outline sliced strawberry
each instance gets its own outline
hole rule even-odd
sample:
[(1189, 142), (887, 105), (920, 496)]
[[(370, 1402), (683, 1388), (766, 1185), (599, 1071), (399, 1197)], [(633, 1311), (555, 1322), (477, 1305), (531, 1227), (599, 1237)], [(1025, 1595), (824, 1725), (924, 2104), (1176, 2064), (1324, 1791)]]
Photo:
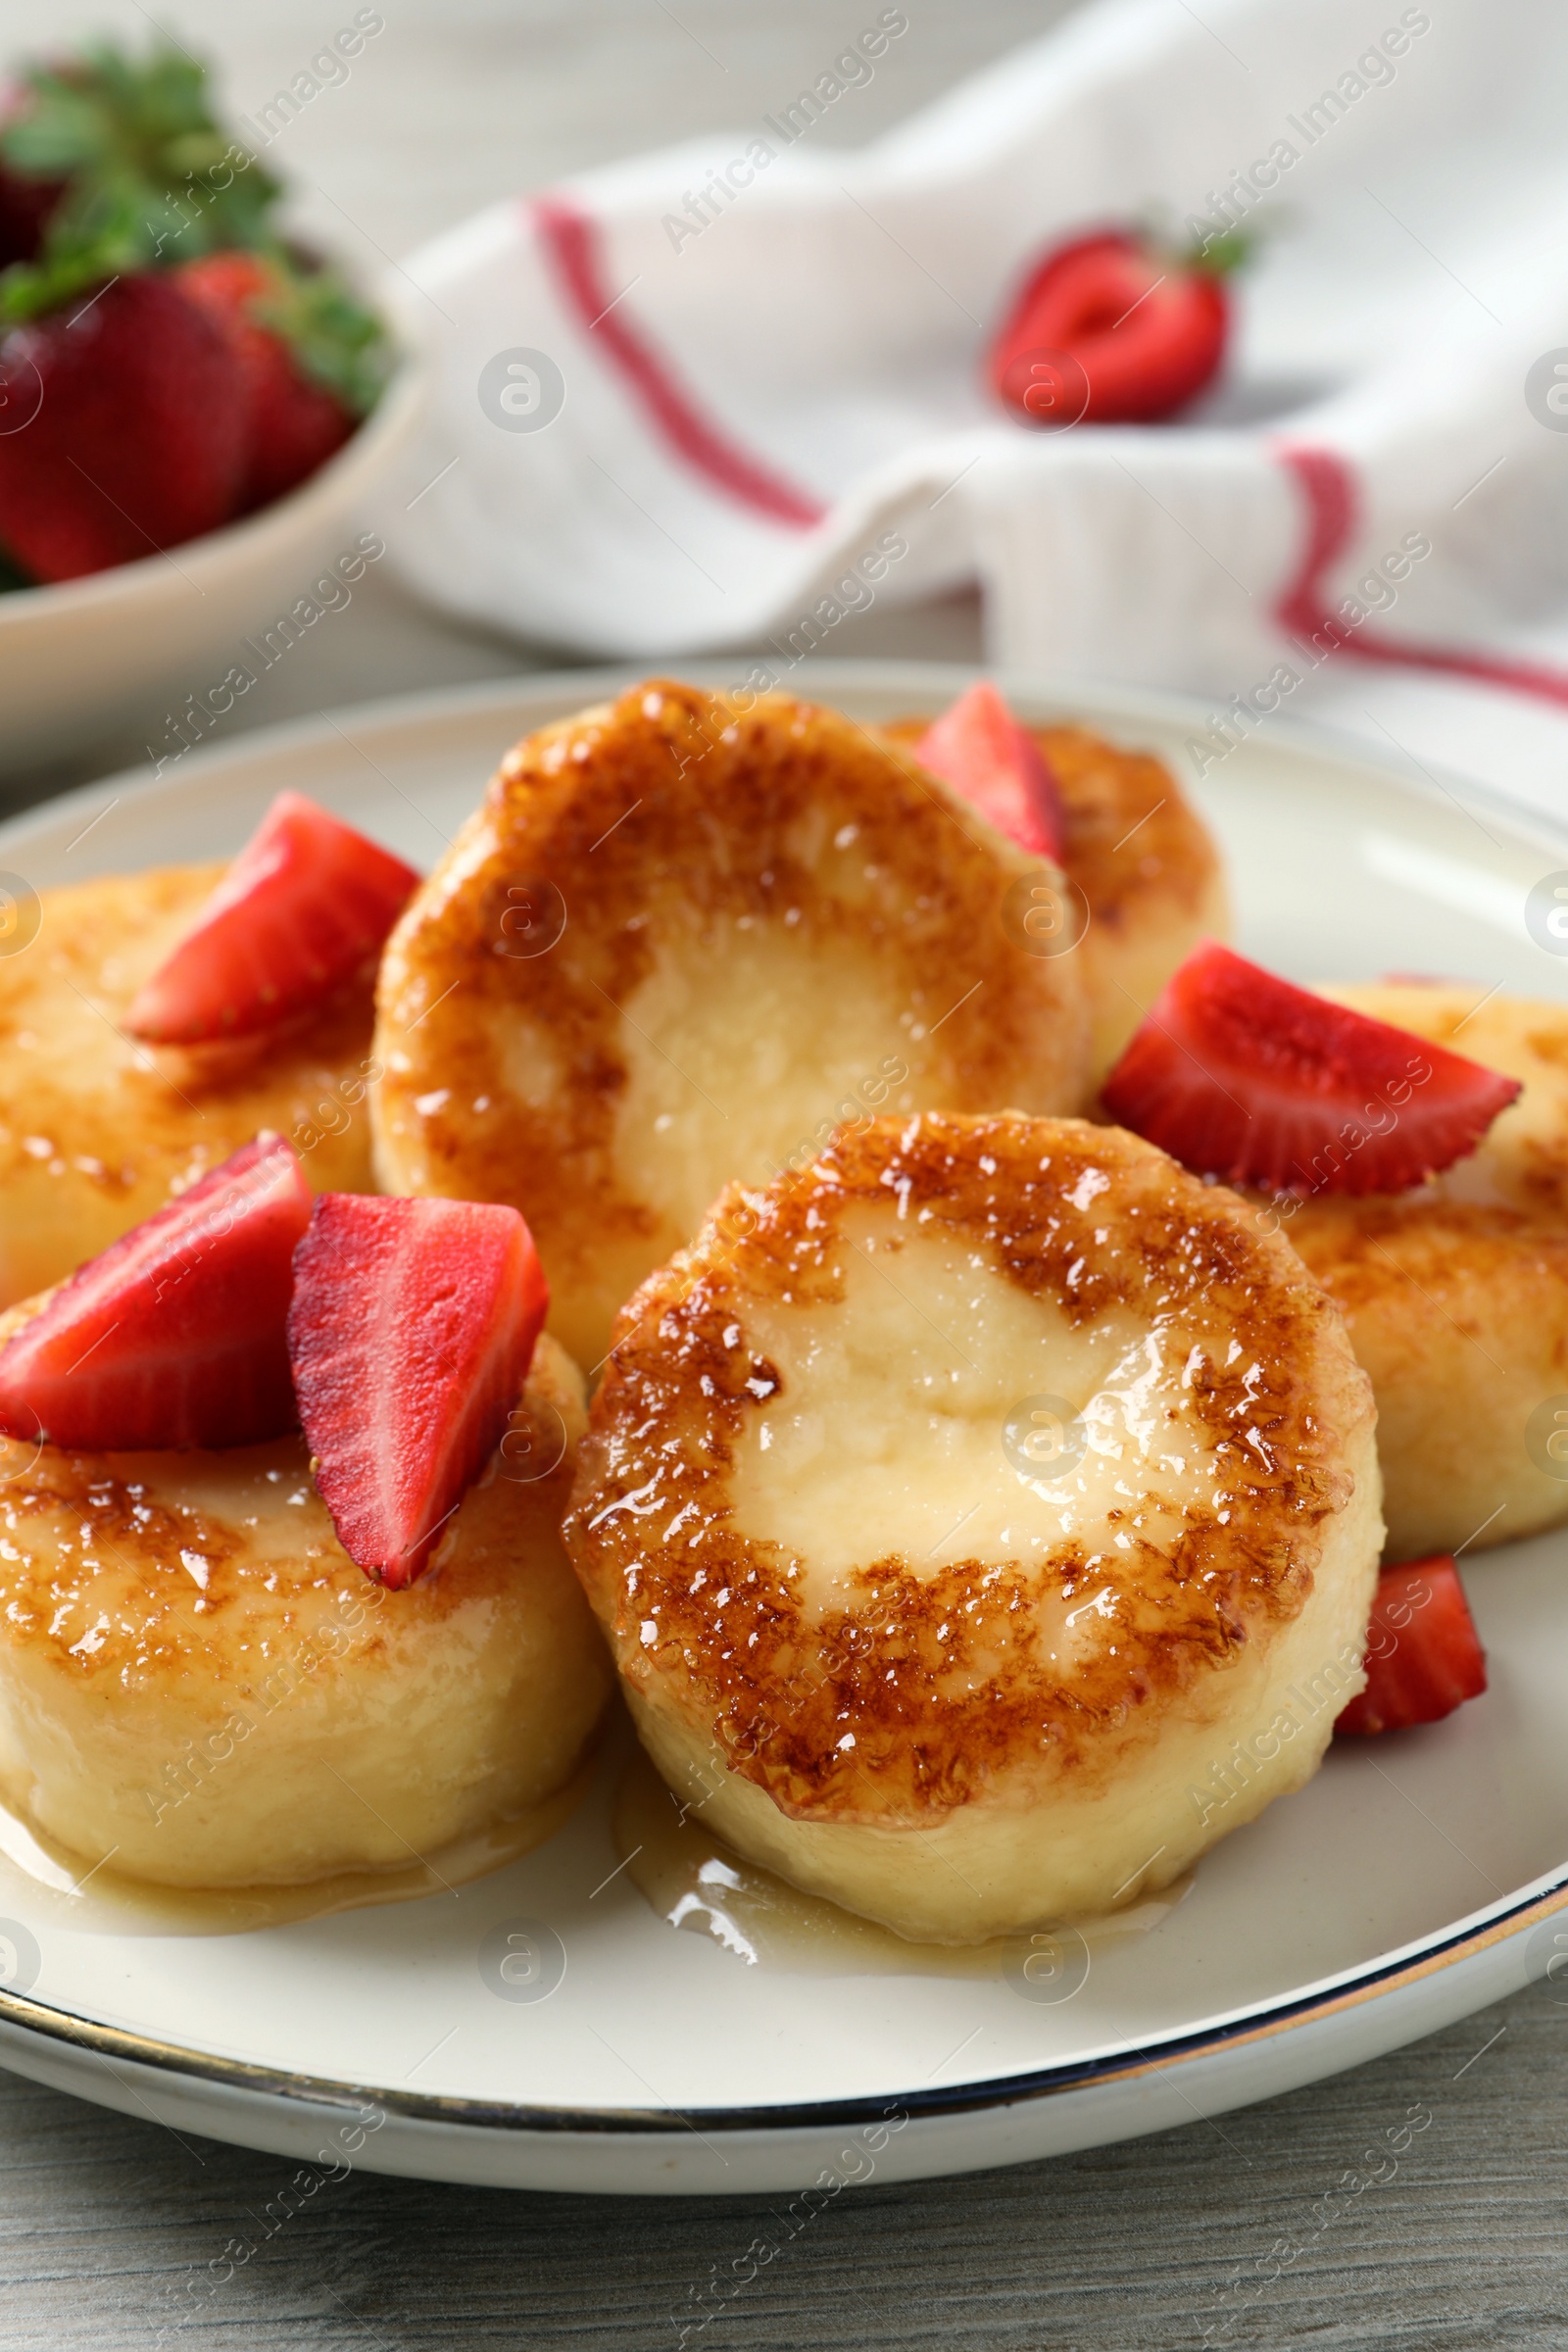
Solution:
[(1100, 424), (1157, 421), (1174, 414), (1206, 386), (1221, 366), (1229, 329), (1230, 301), (1219, 271), (1237, 258), (1234, 239), (1208, 257), (1162, 255), (1137, 236), (1112, 230), (1074, 240), (1050, 252), (1020, 289), (988, 356), (991, 387), (1024, 423), (1056, 428), (1081, 420)]
[(97, 1449), (217, 1447), (261, 1443), (298, 1426), (285, 1337), (295, 1250), (309, 1223), (311, 1195), (292, 1145), (276, 1136), (251, 1143), (70, 1277), (0, 1351), (0, 1427), (13, 1436)]
[(995, 685), (983, 679), (965, 691), (926, 731), (914, 748), (914, 757), (932, 773), (945, 780), (1004, 835), (1059, 864), (1064, 837), (1062, 805), (1055, 778), (1030, 734), (1017, 722)]
[(1335, 1735), (1372, 1736), (1440, 1720), (1488, 1689), (1486, 1662), (1452, 1555), (1443, 1554), (1383, 1569), (1369, 1626), (1366, 1658), (1367, 1686), (1337, 1718)]
[(1520, 1083), (1395, 1027), (1323, 1000), (1250, 963), (1214, 942), (1205, 942), (1183, 963), (1139, 1028), (1102, 1090), (1110, 1117), (1156, 1144), (1195, 1172), (1278, 1192), (1398, 1193), (1472, 1152), (1493, 1121), (1520, 1093)]
[(123, 1024), (131, 1033), (156, 1043), (192, 1044), (254, 1034), (292, 1018), (353, 976), (378, 952), (418, 878), (415, 870), (298, 793), (284, 792), (276, 800), (213, 895), (197, 923), (134, 999)]
[(440, 1199), (390, 1199), (324, 1194), (316, 1201), (308, 1234), (299, 1248), (288, 1336), (301, 1417), (315, 1461), (317, 1482), (345, 1550), (374, 1579), (397, 1589), (422, 1574), (444, 1525), (500, 1438), (520, 1390), (547, 1311), (548, 1289), (527, 1225), (512, 1207)]

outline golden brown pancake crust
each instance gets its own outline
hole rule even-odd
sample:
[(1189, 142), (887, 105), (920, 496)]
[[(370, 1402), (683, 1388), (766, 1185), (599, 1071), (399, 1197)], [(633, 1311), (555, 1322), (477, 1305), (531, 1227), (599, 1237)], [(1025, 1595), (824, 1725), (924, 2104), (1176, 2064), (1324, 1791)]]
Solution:
[[(63, 1671), (109, 1686), (198, 1677), (216, 1691), (266, 1671), (280, 1642), (295, 1632), (299, 1589), (279, 1589), (274, 1542), (281, 1528), (305, 1558), (319, 1559), (314, 1593), (382, 1607), (381, 1593), (344, 1552), (309, 1474), (306, 1442), (299, 1435), (217, 1455), (112, 1452), (66, 1447), (0, 1437), (0, 1645), (23, 1643)], [(517, 1559), (529, 1541), (558, 1524), (568, 1497), (574, 1453), (567, 1447), (554, 1469), (526, 1484), (487, 1475), (466, 1490), (462, 1505), (462, 1544), (449, 1543), (443, 1568), (393, 1598), (398, 1612), (435, 1626), (476, 1598), (502, 1596), (519, 1574)], [(276, 1472), (279, 1505), (267, 1542), (253, 1542), (212, 1509), (171, 1510), (156, 1492), (171, 1459), (198, 1468), (204, 1462), (253, 1463)], [(559, 1410), (563, 1391), (555, 1359), (542, 1349), (525, 1392)], [(0, 1348), (49, 1304), (53, 1291), (0, 1311)], [(357, 1645), (361, 1663), (374, 1665), (382, 1645), (372, 1633)], [(186, 1552), (203, 1564), (199, 1591), (182, 1559)], [(280, 1498), (293, 1491), (303, 1498), (283, 1511)]]
[[(649, 1280), (624, 1309), (579, 1462), (565, 1541), (628, 1682), (674, 1692), (683, 1717), (711, 1726), (728, 1763), (798, 1819), (919, 1825), (967, 1802), (1006, 1767), (1109, 1779), (1126, 1748), (1157, 1736), (1162, 1703), (1298, 1612), (1312, 1585), (1323, 1521), (1348, 1499), (1344, 1437), (1371, 1413), (1365, 1385), (1325, 1296), (1232, 1193), (1200, 1184), (1137, 1137), (1073, 1121), (928, 1116), (836, 1141), (810, 1167), (761, 1190), (730, 1189), (693, 1246)], [(780, 1547), (735, 1528), (730, 1477), (746, 1417), (780, 1391), (780, 1370), (745, 1343), (749, 1298), (824, 1302), (841, 1297), (839, 1220), (852, 1204), (886, 1203), (903, 1198), (911, 1226), (948, 1233), (1081, 1322), (1121, 1306), (1208, 1354), (1190, 1363), (1190, 1396), (1227, 1477), (1165, 1552), (1137, 1536), (1137, 1496), (1127, 1498), (1127, 1548), (1094, 1555), (1064, 1542), (1046, 1563), (1047, 1594), (1113, 1583), (1128, 1639), (1067, 1674), (1050, 1661), (1036, 1624), (1040, 1587), (974, 1559), (921, 1574), (897, 1555), (856, 1571), (857, 1607), (808, 1617)], [(1108, 1174), (1116, 1190), (1116, 1246), (1105, 1248), (1106, 1205), (1093, 1185)]]
[[(1030, 1109), (1077, 1108), (1087, 1074), (1087, 1016), (1074, 960), (1023, 953), (1004, 925), (1007, 891), (1040, 867), (969, 815), (878, 736), (833, 712), (775, 694), (746, 708), (691, 686), (658, 680), (521, 742), (503, 762), (480, 810), (398, 923), (382, 966), (376, 1052), (388, 1068), (375, 1105), (381, 1173), (387, 1187), (514, 1203), (530, 1223), (559, 1302), (618, 1249), (641, 1275), (685, 1238), (655, 1213), (615, 1156), (616, 1113), (630, 1082), (622, 1012), (672, 939), (698, 942), (721, 995), (726, 943), (739, 924), (787, 929), (804, 957), (851, 942), (906, 1021), (888, 1037), (906, 1063), (912, 1100), (971, 1110), (1015, 1102)], [(557, 1078), (528, 1097), (508, 1065), (508, 1016), (514, 1009), (549, 1040)], [(522, 954), (518, 906), (565, 927), (546, 952)], [(729, 1177), (763, 1172), (728, 1164), (714, 1171), (707, 1199)], [(782, 1156), (799, 1140), (799, 1117), (774, 1147)]]
[[(0, 1609), (6, 1624), (0, 1646), (23, 1645), (77, 1679), (105, 1687), (199, 1677), (214, 1701), (254, 1688), (316, 1623), (298, 1616), (299, 1589), (279, 1592), (275, 1558), (256, 1550), (214, 1514), (171, 1511), (153, 1496), (151, 1456), (78, 1453), (0, 1439), (0, 1532), (14, 1557), (0, 1556)], [(442, 1574), (426, 1576), (387, 1613), (437, 1625), (477, 1598), (501, 1599), (517, 1581), (519, 1489), (499, 1480), (465, 1496), (464, 1543)], [(382, 1597), (342, 1550), (313, 1491), (293, 1514), (303, 1548), (314, 1546), (320, 1565), (305, 1593), (318, 1618), (322, 1602), (363, 1602), (378, 1613)], [(287, 1488), (309, 1488), (304, 1440), (291, 1438), (225, 1457), (276, 1466)], [(560, 1472), (521, 1494), (533, 1528), (563, 1508), (567, 1478)], [(373, 1629), (356, 1641), (356, 1671), (375, 1671), (383, 1646)], [(198, 1592), (181, 1554), (200, 1562), (204, 1583)]]
[(292, 1137), (314, 1189), (363, 1190), (369, 1186), (368, 1083), (372, 1008), (368, 974), (296, 1025), (245, 1043), (201, 1050), (150, 1049), (123, 1035), (119, 1027), (138, 987), (189, 927), (226, 868), (203, 863), (109, 877), (42, 893), (40, 932), (24, 951), (0, 959), (0, 1300), (45, 1287), (162, 1203), (168, 1195), (267, 1129)]
[(1475, 1151), (1424, 1186), (1396, 1196), (1316, 1195), (1259, 1209), (1285, 1235), (1343, 1310), (1353, 1347), (1377, 1393), (1391, 1557), (1408, 1557), (1436, 1549), (1481, 1549), (1528, 1536), (1568, 1516), (1568, 1489), (1532, 1447), (1532, 1417), (1568, 1389), (1568, 1009), (1461, 982), (1390, 981), (1325, 987), (1328, 997), (1518, 1079), (1524, 1091), (1494, 1121)]
[(1450, 1331), (1463, 1338), (1479, 1339), (1488, 1327), (1474, 1308), (1517, 1297), (1521, 1304), (1534, 1296), (1539, 1313), (1547, 1291), (1554, 1299), (1568, 1296), (1568, 1227), (1504, 1205), (1419, 1196), (1305, 1200), (1282, 1230), (1348, 1317), (1391, 1297), (1399, 1299), (1412, 1326), (1447, 1312)]
[[(49, 1000), (77, 990), (108, 1028), (117, 1029), (142, 977), (136, 950), (147, 933), (173, 919), (180, 933), (194, 921), (227, 868), (222, 862), (151, 869), (46, 892), (39, 937), (25, 954), (0, 962), (0, 1050), (27, 1071), (29, 1132), (49, 1137), (58, 1123), (69, 1128), (74, 1164), (90, 1154), (100, 1162), (104, 1187), (124, 1189), (142, 1160), (183, 1164), (198, 1145), (213, 1165), (266, 1126), (287, 1135), (310, 1122), (318, 1092), (356, 1073), (370, 1050), (371, 989), (366, 980), (327, 999), (309, 1020), (230, 1046), (195, 1050), (154, 1049), (123, 1039), (113, 1089), (89, 1099), (73, 1086), (73, 1073), (43, 1054), (35, 1064), (17, 1037), (47, 1025)], [(14, 1114), (0, 1138), (0, 1181), (14, 1164), (33, 1165)]]

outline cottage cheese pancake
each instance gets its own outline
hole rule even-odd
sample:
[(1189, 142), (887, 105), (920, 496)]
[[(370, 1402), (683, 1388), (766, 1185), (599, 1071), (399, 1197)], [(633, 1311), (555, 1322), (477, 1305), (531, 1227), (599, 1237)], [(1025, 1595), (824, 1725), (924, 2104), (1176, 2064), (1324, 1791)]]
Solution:
[(1007, 918), (1008, 893), (1040, 868), (880, 739), (832, 712), (775, 695), (738, 701), (657, 682), (525, 741), (505, 761), (483, 807), (399, 922), (382, 964), (376, 1053), (387, 1070), (375, 1102), (377, 1167), (386, 1190), (510, 1201), (527, 1217), (553, 1287), (552, 1328), (587, 1366), (602, 1358), (614, 1311), (639, 1281), (690, 1236), (721, 1184), (807, 1158), (836, 1125), (887, 1109), (1079, 1108), (1087, 1080), (1087, 1015), (1077, 958), (1037, 955)]
[(272, 1129), (294, 1139), (313, 1190), (370, 1190), (368, 1091), (371, 1025), (368, 987), (345, 991), (303, 1024), (246, 1045), (200, 1051), (148, 1047), (122, 1034), (120, 1024), (133, 997), (194, 921), (226, 868), (204, 864), (109, 877), (41, 894), (39, 931), (24, 949), (0, 958), (0, 1305), (49, 1287), (260, 1132)]
[[(1043, 726), (1028, 729), (1058, 785), (1064, 820), (1063, 867), (1086, 901), (1091, 921), (1078, 950), (1093, 1021), (1091, 1081), (1098, 1088), (1166, 981), (1202, 937), (1229, 938), (1230, 910), (1224, 872), (1216, 846), (1168, 767), (1151, 754), (1124, 749), (1079, 726)], [(890, 738), (911, 747), (925, 730), (925, 720), (904, 720), (887, 727)]]
[[(0, 1797), (56, 1842), (121, 1876), (185, 1888), (283, 1885), (360, 1870), (394, 1872), (540, 1803), (572, 1777), (612, 1681), (600, 1639), (561, 1546), (559, 1525), (583, 1416), (581, 1376), (549, 1338), (540, 1340), (514, 1432), (453, 1516), (434, 1569), (406, 1592), (372, 1586), (338, 1544), (298, 1438), (230, 1451), (95, 1455), (0, 1440)], [(27, 1310), (0, 1318), (2, 1340)]]
[(1475, 1152), (1411, 1193), (1390, 1197), (1318, 1196), (1266, 1210), (1338, 1303), (1377, 1397), (1390, 1554), (1395, 1560), (1509, 1541), (1568, 1521), (1568, 1009), (1461, 983), (1326, 986), (1320, 994), (1523, 1081), (1523, 1092), (1494, 1121)]
[[(1235, 1195), (1198, 1183), (1137, 1138), (1074, 1120), (931, 1115), (839, 1139), (800, 1173), (723, 1197), (698, 1237), (624, 1308), (579, 1467), (565, 1539), (613, 1649), (643, 1740), (673, 1788), (703, 1798), (708, 1826), (757, 1862), (911, 1937), (960, 1943), (1138, 1899), (1183, 1873), (1208, 1843), (1312, 1774), (1338, 1706), (1300, 1707), (1292, 1690), (1314, 1682), (1340, 1699), (1354, 1690), (1382, 1538), (1372, 1398), (1333, 1306)], [(1202, 1792), (1241, 1741), (1257, 1766), (1223, 1815)]]

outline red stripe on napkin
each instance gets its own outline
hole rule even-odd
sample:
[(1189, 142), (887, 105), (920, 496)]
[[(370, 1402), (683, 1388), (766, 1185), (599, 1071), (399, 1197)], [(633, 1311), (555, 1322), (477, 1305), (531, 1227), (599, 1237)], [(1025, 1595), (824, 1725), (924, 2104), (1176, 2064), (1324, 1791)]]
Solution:
[(532, 199), (530, 210), (543, 245), (555, 266), (560, 282), (585, 331), (591, 333), (668, 444), (708, 480), (759, 514), (798, 528), (812, 528), (828, 511), (734, 444), (719, 426), (709, 420), (644, 331), (634, 323), (605, 280), (598, 225), (560, 196)]
[(1346, 553), (1356, 531), (1358, 503), (1355, 475), (1346, 459), (1324, 449), (1289, 444), (1278, 449), (1279, 460), (1302, 490), (1307, 510), (1307, 537), (1298, 571), (1275, 606), (1275, 618), (1287, 632), (1373, 662), (1423, 667), (1513, 689), (1561, 705), (1568, 705), (1568, 672), (1546, 665), (1473, 653), (1463, 649), (1416, 645), (1380, 635), (1367, 623), (1350, 625), (1342, 621), (1327, 602), (1326, 576)]

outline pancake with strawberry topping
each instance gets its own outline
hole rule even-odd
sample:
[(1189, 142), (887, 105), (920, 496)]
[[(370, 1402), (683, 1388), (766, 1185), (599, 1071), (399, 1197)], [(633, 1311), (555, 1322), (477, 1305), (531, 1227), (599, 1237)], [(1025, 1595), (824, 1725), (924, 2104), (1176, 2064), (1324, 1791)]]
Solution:
[(372, 1189), (368, 1093), (373, 1076), (371, 988), (375, 952), (416, 878), (412, 869), (298, 795), (284, 795), (234, 863), (173, 866), (41, 892), (35, 936), (0, 959), (0, 1305), (48, 1288), (261, 1133), (279, 1132), (295, 1142), (312, 1189), (353, 1192)]
[(553, 1289), (552, 1328), (585, 1366), (598, 1367), (616, 1309), (636, 1284), (693, 1233), (720, 1186), (808, 1160), (838, 1125), (923, 1107), (1078, 1109), (1086, 1087), (1088, 1023), (1077, 958), (1039, 953), (1013, 916), (1042, 867), (874, 734), (831, 711), (780, 695), (729, 697), (658, 680), (526, 739), (506, 759), (480, 808), (404, 915), (388, 945), (378, 989), (376, 1169), (386, 1192), (512, 1202), (529, 1219)]
[(1458, 984), (1390, 983), (1306, 991), (1208, 942), (1176, 974), (1103, 1085), (1103, 1111), (1167, 1150), (1190, 1170), (1248, 1188), (1259, 1225), (1287, 1235), (1340, 1306), (1377, 1396), (1392, 1558), (1494, 1544), (1568, 1520), (1568, 1011)]
[[(1033, 816), (1039, 793), (1025, 759), (1010, 789), (997, 780), (995, 758), (967, 794), (1008, 835), (1054, 858), (1080, 898), (1069, 920), (1083, 931), (1073, 956), (1081, 965), (1092, 1017), (1091, 1083), (1098, 1087), (1172, 972), (1203, 936), (1225, 937), (1230, 927), (1229, 896), (1217, 847), (1167, 766), (1152, 754), (1119, 747), (1082, 726), (1056, 725), (1019, 728), (1034, 760), (1043, 765), (1057, 830), (1054, 848)], [(933, 740), (951, 713), (933, 727), (914, 719), (892, 722), (882, 732), (912, 749), (923, 764), (936, 756), (944, 779), (965, 792), (962, 767)]]
[(1266, 1210), (1338, 1304), (1376, 1394), (1391, 1557), (1487, 1547), (1568, 1522), (1568, 1008), (1457, 984), (1338, 984), (1321, 995), (1494, 1071), (1519, 1087), (1471, 1151), (1412, 1190), (1354, 1198), (1324, 1189)]
[[(1383, 1536), (1371, 1393), (1336, 1312), (1290, 1249), (1226, 1189), (1203, 1186), (1136, 1137), (1071, 1120), (926, 1115), (840, 1137), (805, 1169), (724, 1195), (697, 1238), (625, 1305), (582, 1450), (565, 1541), (612, 1645), (641, 1736), (667, 1780), (732, 1846), (800, 1885), (914, 1938), (960, 1943), (1128, 1904), (1180, 1876), (1209, 1844), (1315, 1771), (1340, 1707), (1354, 1693)], [(1211, 1792), (1240, 1751), (1225, 1804)]]
[(533, 1245), (515, 1212), (480, 1204), (311, 1198), (292, 1148), (276, 1139), (247, 1148), (58, 1289), (0, 1316), (0, 1799), (90, 1868), (172, 1886), (222, 1888), (402, 1871), (467, 1843), (489, 1839), (551, 1803), (573, 1778), (607, 1697), (611, 1669), (559, 1537), (584, 1409), (581, 1374), (540, 1330), (545, 1297)]
[[(540, 1341), (516, 1418), (550, 1474), (520, 1482), (507, 1453), (469, 1489), (444, 1534), (438, 1570), (403, 1592), (372, 1584), (343, 1548), (313, 1480), (303, 1437), (220, 1450), (99, 1451), (0, 1439), (0, 1800), (89, 1867), (170, 1886), (216, 1888), (302, 1883), (349, 1872), (399, 1872), (543, 1803), (571, 1780), (602, 1710), (611, 1678), (598, 1633), (562, 1549), (559, 1529), (583, 1414), (581, 1375), (548, 1337)], [(7, 1337), (30, 1308), (0, 1318)]]

